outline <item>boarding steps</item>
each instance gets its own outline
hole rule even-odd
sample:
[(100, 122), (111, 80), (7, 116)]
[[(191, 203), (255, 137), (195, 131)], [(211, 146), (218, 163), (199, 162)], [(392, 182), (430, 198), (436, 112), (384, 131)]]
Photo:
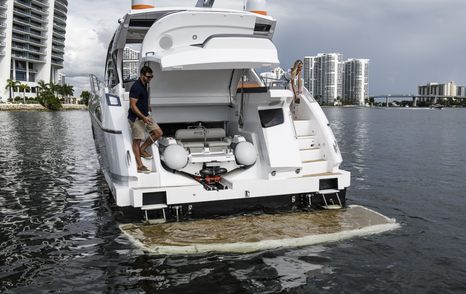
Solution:
[[(329, 189), (325, 190), (320, 190), (319, 193), (322, 197), (324, 202), (324, 204), (322, 207), (322, 208), (330, 210), (339, 209), (341, 209), (343, 206), (340, 199), (339, 194), (340, 191), (335, 189)], [(328, 194), (332, 194), (336, 195), (336, 196), (338, 203), (333, 203), (333, 199), (332, 198), (332, 203), (328, 203), (326, 196)]]
[[(153, 204), (149, 205), (143, 205), (140, 209), (144, 211), (144, 217), (146, 222), (150, 224), (161, 223), (167, 222), (166, 221), (166, 212), (165, 210), (168, 206), (165, 204)], [(162, 212), (163, 218), (157, 219), (149, 219), (148, 214), (149, 209), (150, 211), (157, 210), (162, 210)]]
[[(166, 222), (166, 209), (169, 207), (165, 204), (151, 204), (147, 205), (142, 205), (141, 209), (144, 213), (144, 220), (149, 224), (153, 224), (162, 223)], [(149, 187), (153, 185), (154, 179), (154, 174), (156, 173), (155, 169), (155, 165), (153, 163), (153, 158), (145, 158), (141, 157), (142, 163), (152, 171), (149, 173), (138, 173), (138, 187)], [(160, 209), (162, 212), (162, 218), (156, 219), (149, 219), (148, 211), (155, 211)], [(154, 150), (152, 147), (149, 153), (153, 154)]]
[(327, 160), (324, 159), (322, 155), (322, 151), (318, 143), (316, 142), (315, 131), (313, 128), (311, 120), (294, 120), (294, 125), (299, 148), (300, 156), (303, 166), (303, 167), (300, 173), (301, 176), (310, 176), (308, 175), (327, 173), (328, 164)]
[[(294, 125), (299, 148), (300, 156), (303, 164), (303, 168), (300, 174), (302, 177), (317, 176), (329, 175), (328, 168), (328, 162), (323, 157), (322, 151), (318, 142), (316, 142), (315, 131), (311, 120), (294, 120)], [(327, 189), (325, 190), (321, 190), (313, 197), (322, 197), (324, 204), (321, 208), (328, 209), (342, 209), (342, 204), (339, 195), (339, 190)], [(332, 203), (327, 200), (327, 196), (332, 194), (335, 195), (338, 203), (334, 203), (332, 198), (329, 198)]]

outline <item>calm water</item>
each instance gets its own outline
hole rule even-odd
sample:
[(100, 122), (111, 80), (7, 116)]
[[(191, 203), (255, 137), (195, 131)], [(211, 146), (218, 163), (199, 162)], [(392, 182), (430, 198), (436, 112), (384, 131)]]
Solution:
[(150, 256), (135, 247), (122, 236), (115, 222), (117, 213), (112, 203), (97, 161), (87, 112), (0, 112), (0, 292), (5, 293), (236, 293), (466, 293), (466, 185), (464, 180), (466, 172), (466, 109), (426, 110), (394, 109), (325, 109), (343, 153), (344, 167), (352, 172), (352, 186), (348, 192), (348, 202), (365, 205), (397, 219), (402, 225), (401, 229), (389, 233), (318, 246), (270, 251), (244, 255), (232, 254), (213, 254), (197, 256)]

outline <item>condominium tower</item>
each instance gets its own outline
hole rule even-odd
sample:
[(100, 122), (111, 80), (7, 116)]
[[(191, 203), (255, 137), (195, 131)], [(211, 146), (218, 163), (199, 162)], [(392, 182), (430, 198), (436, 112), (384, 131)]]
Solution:
[(339, 53), (320, 53), (316, 56), (308, 56), (304, 57), (304, 66), (303, 73), (304, 85), (318, 102), (322, 104), (335, 104), (344, 102), (354, 104), (364, 105), (365, 101), (368, 97), (368, 75), (369, 59), (349, 59), (343, 62), (343, 55)]
[(303, 73), (304, 87), (306, 87), (311, 95), (312, 96), (314, 96), (314, 86), (315, 74), (314, 70), (315, 58), (314, 56), (305, 56), (303, 62), (304, 64), (303, 69)]
[(349, 103), (359, 105), (364, 105), (369, 97), (368, 90), (368, 75), (369, 59), (349, 59), (344, 62), (343, 69), (343, 100)]
[(320, 53), (314, 57), (314, 65), (313, 94), (316, 100), (324, 104), (334, 104), (338, 98), (341, 98), (342, 94), (342, 68), (343, 56), (339, 53)]
[(424, 85), (418, 86), (418, 95), (420, 95), (420, 101), (435, 101), (435, 96), (451, 97), (458, 96), (463, 96), (458, 94), (458, 87), (454, 81), (450, 81), (452, 82), (444, 83), (431, 82)]
[(51, 82), (58, 83), (58, 70), (63, 68), (67, 12), (68, 0), (0, 0), (0, 97), (5, 101), (9, 95), (6, 86), (8, 78), (28, 85), (31, 89), (28, 96), (34, 96), (37, 91), (37, 82), (42, 80), (47, 83)]

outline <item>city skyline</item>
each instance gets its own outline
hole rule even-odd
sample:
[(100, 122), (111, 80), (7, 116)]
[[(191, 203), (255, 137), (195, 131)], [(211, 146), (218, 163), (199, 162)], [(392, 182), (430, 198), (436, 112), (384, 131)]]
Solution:
[[(296, 0), (283, 5), (277, 0), (270, 0), (267, 5), (268, 13), (278, 21), (274, 42), (279, 50), (279, 56), (282, 68), (289, 68), (294, 60), (313, 52), (342, 52), (355, 58), (366, 58), (371, 60), (370, 79), (370, 95), (398, 92), (407, 93), (416, 93), (417, 86), (431, 82), (455, 81), (459, 85), (466, 85), (466, 78), (464, 71), (466, 60), (462, 57), (466, 47), (466, 43), (459, 37), (457, 29), (465, 26), (466, 3), (458, 0), (403, 1), (373, 1), (351, 0), (340, 2)], [(69, 7), (64, 73), (67, 77), (67, 83), (73, 84), (78, 91), (88, 88), (88, 73), (94, 73), (102, 76), (107, 45), (117, 26), (117, 20), (129, 11), (131, 1), (95, 1), (83, 0), (70, 2)], [(216, 0), (214, 7), (238, 9), (242, 8), (242, 1)], [(195, 5), (195, 0), (156, 1), (158, 7), (171, 6)]]
[(360, 105), (366, 104), (369, 97), (368, 93), (369, 85), (369, 59), (357, 59), (353, 58), (345, 59), (342, 53), (319, 53), (315, 56), (306, 56), (302, 59), (304, 64), (302, 77), (305, 86), (316, 100), (324, 104), (333, 104), (348, 103)]

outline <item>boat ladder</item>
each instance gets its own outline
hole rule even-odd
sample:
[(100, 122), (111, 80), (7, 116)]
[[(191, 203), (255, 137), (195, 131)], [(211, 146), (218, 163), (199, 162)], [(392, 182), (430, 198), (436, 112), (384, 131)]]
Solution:
[[(144, 211), (144, 218), (146, 223), (151, 224), (163, 223), (166, 222), (166, 213), (165, 208), (166, 210), (167, 206), (166, 204), (153, 204), (149, 205), (143, 205), (140, 209)], [(162, 210), (162, 218), (156, 219), (149, 219), (148, 214), (149, 209), (150, 211), (157, 210)]]
[[(340, 199), (339, 194), (339, 190), (333, 189), (328, 189), (326, 190), (321, 190), (320, 189), (319, 194), (322, 195), (324, 203), (324, 206), (321, 206), (325, 209), (341, 209), (343, 206)], [(329, 194), (333, 194), (336, 195), (336, 196), (338, 203), (334, 203), (333, 199), (330, 199), (332, 203), (330, 205), (328, 202), (325, 196)]]

